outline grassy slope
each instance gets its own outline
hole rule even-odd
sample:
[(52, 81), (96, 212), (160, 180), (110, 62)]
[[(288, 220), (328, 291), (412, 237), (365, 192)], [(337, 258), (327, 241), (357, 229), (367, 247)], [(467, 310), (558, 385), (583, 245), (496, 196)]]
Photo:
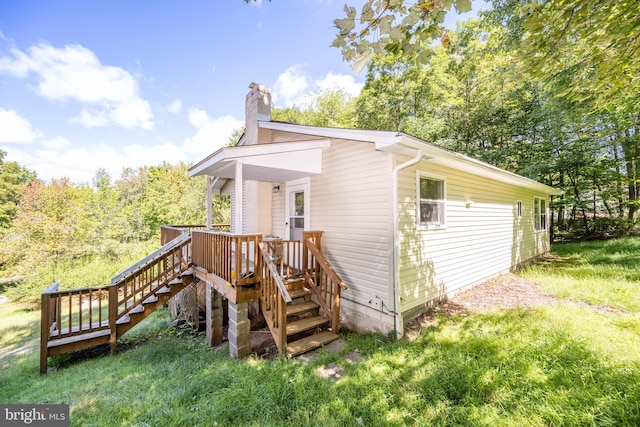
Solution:
[[(624, 313), (614, 313), (568, 303), (532, 310), (512, 310), (440, 319), (437, 326), (424, 330), (414, 342), (391, 342), (384, 336), (347, 333), (347, 347), (341, 354), (324, 354), (320, 359), (306, 364), (296, 360), (229, 359), (226, 349), (208, 349), (202, 337), (179, 336), (167, 328), (166, 312), (159, 312), (127, 338), (146, 342), (112, 357), (91, 359), (39, 376), (37, 355), (12, 357), (11, 366), (0, 368), (0, 403), (70, 403), (72, 425), (257, 425), (462, 425), (640, 425), (640, 295), (634, 291), (640, 282), (631, 275), (640, 251), (639, 241), (628, 239), (615, 242), (555, 247), (554, 251), (570, 260), (563, 263), (535, 267), (522, 273), (535, 278), (551, 291), (558, 288), (565, 297), (624, 309)], [(0, 326), (0, 347), (5, 347), (33, 335), (22, 329), (37, 326), (37, 317), (6, 304), (0, 313), (5, 320)], [(331, 362), (344, 367), (344, 373), (338, 381), (323, 379), (314, 370)], [(351, 365), (344, 354), (357, 348), (364, 360)], [(584, 277), (595, 263), (594, 282)], [(554, 277), (560, 277), (567, 286), (555, 285)], [(617, 285), (611, 291), (602, 277)]]

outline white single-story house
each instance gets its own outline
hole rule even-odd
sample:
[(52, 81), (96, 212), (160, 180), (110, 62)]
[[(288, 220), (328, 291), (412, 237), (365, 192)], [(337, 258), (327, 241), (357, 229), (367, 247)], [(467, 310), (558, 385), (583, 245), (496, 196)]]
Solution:
[(356, 330), (403, 333), (404, 324), (444, 297), (510, 270), (524, 262), (548, 252), (550, 248), (548, 209), (550, 195), (560, 195), (559, 190), (400, 132), (318, 127), (271, 121), (271, 96), (268, 88), (253, 83), (246, 99), (246, 131), (236, 146), (222, 148), (193, 166), (189, 175), (208, 175), (208, 194), (229, 194), (231, 198), (231, 233), (257, 233), (289, 239), (299, 239), (303, 230), (323, 231), (322, 251), (348, 287), (342, 294), (341, 313), (343, 324)]

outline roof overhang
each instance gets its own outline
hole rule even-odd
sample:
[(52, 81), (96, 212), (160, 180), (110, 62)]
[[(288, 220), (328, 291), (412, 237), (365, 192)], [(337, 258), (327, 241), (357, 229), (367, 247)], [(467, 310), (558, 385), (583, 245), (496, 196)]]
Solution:
[(259, 121), (259, 127), (272, 130), (307, 135), (311, 136), (368, 142), (374, 143), (376, 150), (414, 157), (417, 150), (422, 150), (422, 158), (441, 165), (464, 171), (520, 187), (524, 187), (550, 195), (561, 195), (562, 191), (514, 173), (496, 167), (484, 162), (430, 143), (402, 132), (353, 129), (330, 128), (298, 125), (288, 123)]
[(403, 133), (401, 140), (397, 143), (381, 149), (384, 151), (400, 152), (399, 148), (394, 145), (399, 145), (411, 150), (422, 150), (423, 156), (428, 157), (430, 162), (502, 182), (520, 187), (524, 187), (539, 192), (549, 195), (562, 195), (563, 191), (522, 176), (491, 165), (487, 163), (453, 151), (427, 143), (415, 137)]
[(221, 148), (189, 169), (189, 176), (205, 175), (228, 179), (235, 178), (238, 165), (242, 165), (242, 179), (270, 182), (280, 182), (302, 178), (322, 173), (322, 151), (330, 146), (330, 139), (315, 139), (298, 142), (274, 143), (229, 147)]

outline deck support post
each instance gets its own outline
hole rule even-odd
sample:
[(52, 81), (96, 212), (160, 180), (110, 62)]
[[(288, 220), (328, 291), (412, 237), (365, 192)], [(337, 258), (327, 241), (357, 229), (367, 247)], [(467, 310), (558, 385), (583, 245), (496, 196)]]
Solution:
[(110, 334), (109, 342), (110, 346), (110, 354), (114, 355), (116, 351), (117, 331), (117, 323), (116, 325), (118, 310), (118, 290), (117, 286), (113, 285), (109, 289), (108, 317), (109, 320)]
[(215, 346), (221, 344), (223, 340), (223, 298), (210, 283), (206, 282), (206, 338), (209, 346)]
[(232, 357), (241, 358), (247, 356), (251, 353), (250, 332), (250, 322), (248, 316), (248, 302), (238, 303), (229, 300), (228, 304), (229, 322), (228, 332), (229, 350)]
[(51, 325), (50, 312), (51, 296), (47, 293), (43, 293), (41, 297), (41, 331), (40, 354), (40, 373), (43, 374), (47, 372), (48, 366), (48, 342)]

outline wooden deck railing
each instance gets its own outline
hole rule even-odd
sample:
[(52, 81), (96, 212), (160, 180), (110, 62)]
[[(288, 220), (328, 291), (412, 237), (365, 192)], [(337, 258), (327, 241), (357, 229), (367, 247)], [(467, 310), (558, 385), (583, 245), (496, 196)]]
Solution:
[(341, 291), (348, 288), (327, 260), (321, 251), (321, 232), (305, 232), (303, 236), (306, 250), (303, 253), (303, 265), (308, 266), (304, 271), (304, 277), (309, 287), (315, 296), (318, 302), (330, 320), (331, 324), (331, 328), (334, 333), (338, 333), (340, 325), (340, 299)]
[(52, 284), (41, 294), (41, 372), (46, 372), (49, 347), (72, 342), (73, 336), (84, 335), (88, 339), (109, 336), (109, 342), (113, 352), (117, 337), (117, 323), (139, 302), (150, 296), (188, 269), (191, 264), (191, 238), (187, 235), (181, 235), (135, 265), (114, 277), (111, 284), (96, 287), (66, 290), (60, 290), (57, 283)]
[(260, 303), (262, 312), (272, 331), (274, 331), (274, 340), (280, 353), (285, 353), (287, 343), (286, 324), (286, 309), (287, 303), (292, 301), (291, 297), (286, 288), (283, 279), (279, 273), (266, 245), (264, 241), (258, 244), (262, 260), (261, 267), (261, 292)]
[(297, 240), (278, 240), (264, 240), (266, 253), (273, 261), (274, 265), (282, 278), (285, 279), (302, 276), (303, 267), (303, 245), (301, 241)]
[[(194, 230), (205, 230), (207, 225), (201, 224), (197, 224), (195, 225), (165, 225), (161, 226), (161, 244), (163, 245), (167, 243), (180, 235), (185, 234), (185, 233), (191, 235)], [(229, 232), (230, 230), (230, 224), (226, 223), (222, 223), (220, 224), (213, 224), (210, 229), (214, 231)]]
[[(48, 333), (51, 339), (58, 339), (89, 332), (93, 332), (109, 328), (108, 319), (109, 293), (110, 285), (69, 290), (58, 290), (58, 284), (54, 282), (42, 295), (43, 300), (48, 298), (49, 302), (43, 304), (49, 307), (47, 323), (53, 326)], [(48, 310), (43, 310), (44, 315)]]
[(245, 286), (257, 283), (256, 272), (260, 271), (260, 257), (258, 245), (262, 240), (262, 234), (239, 235), (223, 232), (219, 232), (208, 230), (194, 230), (192, 234), (193, 256), (194, 265), (204, 268), (207, 272), (215, 274), (233, 286)]

